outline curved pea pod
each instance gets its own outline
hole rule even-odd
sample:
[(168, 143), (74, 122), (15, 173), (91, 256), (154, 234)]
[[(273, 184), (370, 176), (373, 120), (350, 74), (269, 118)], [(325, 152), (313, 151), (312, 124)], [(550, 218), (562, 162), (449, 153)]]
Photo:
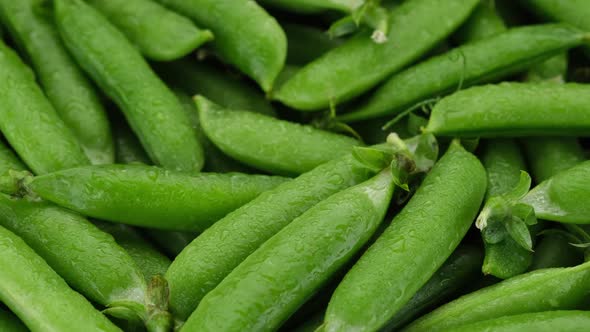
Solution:
[(215, 36), (212, 46), (221, 59), (235, 66), (258, 83), (265, 92), (270, 91), (276, 78), (284, 66), (286, 55), (287, 44), (285, 34), (276, 20), (254, 1), (232, 0), (219, 1), (215, 0), (156, 0), (162, 4), (190, 18), (199, 25), (211, 30)]
[(544, 181), (530, 191), (521, 201), (532, 206), (537, 217), (541, 219), (566, 223), (586, 224), (590, 222), (588, 216), (590, 212), (590, 208), (587, 203), (590, 198), (590, 161), (585, 162), (559, 173), (552, 177)]
[(502, 17), (495, 11), (495, 3), (491, 2), (481, 2), (469, 18), (452, 36), (454, 40), (461, 44), (475, 41), (490, 37), (506, 31), (507, 27)]
[(7, 332), (25, 332), (29, 331), (23, 323), (12, 313), (0, 307), (0, 330)]
[(387, 169), (372, 179), (333, 195), (319, 203), (297, 218), (261, 246), (232, 271), (215, 289), (205, 296), (183, 327), (183, 331), (238, 331), (251, 330), (272, 331), (276, 329), (301, 305), (366, 243), (382, 221), (390, 202), (394, 186), (391, 171)]
[(100, 229), (107, 233), (111, 234), (115, 240), (129, 255), (133, 259), (145, 278), (146, 282), (150, 282), (152, 278), (159, 275), (163, 276), (171, 263), (169, 259), (161, 253), (142, 237), (136, 230), (129, 226), (121, 224), (116, 224), (98, 221), (94, 221), (94, 224)]
[(1, 21), (24, 54), (28, 58), (47, 97), (65, 124), (72, 132), (93, 164), (108, 164), (114, 161), (114, 148), (109, 125), (105, 110), (95, 89), (66, 50), (61, 40), (50, 13), (45, 12), (40, 1), (32, 0), (13, 1), (9, 0), (1, 0), (0, 5), (0, 13)]
[(80, 0), (55, 0), (54, 4), (55, 20), (65, 45), (80, 65), (98, 85), (120, 108), (152, 160), (157, 164), (170, 169), (189, 172), (197, 172), (202, 168), (204, 161), (203, 152), (188, 119), (176, 97), (157, 76), (140, 54), (118, 29), (114, 26), (94, 8)]
[(288, 45), (286, 62), (289, 64), (298, 65), (304, 65), (314, 60), (342, 43), (342, 40), (332, 38), (324, 31), (315, 27), (311, 26), (293, 23), (282, 23), (282, 26), (286, 34)]
[(463, 325), (511, 315), (556, 310), (565, 310), (579, 308), (585, 304), (590, 293), (590, 262), (575, 267), (546, 269), (527, 273), (501, 282), (466, 295), (442, 306), (412, 323), (403, 331), (408, 332), (421, 331), (419, 332), (442, 331)]
[(168, 257), (174, 258), (189, 244), (198, 236), (198, 233), (192, 232), (188, 232), (168, 231), (145, 229), (144, 231), (147, 236), (163, 251), (168, 255)]
[[(390, 12), (389, 34), (385, 43), (378, 44), (371, 40), (369, 31), (362, 31), (338, 47), (326, 53), (321, 57), (305, 66), (294, 76), (277, 90), (273, 98), (293, 108), (304, 111), (314, 111), (347, 101), (370, 89), (389, 76), (416, 60), (455, 30), (467, 18), (478, 2), (477, 0), (411, 0), (404, 3)], [(437, 16), (437, 24), (431, 23)]]
[(148, 58), (158, 61), (169, 61), (183, 57), (206, 42), (213, 40), (213, 34), (208, 30), (201, 30), (189, 19), (166, 8), (156, 2), (149, 0), (90, 0), (89, 3), (96, 8), (126, 35), (129, 40)]
[(351, 152), (353, 147), (360, 145), (358, 141), (350, 137), (325, 131), (254, 113), (229, 111), (221, 108), (201, 96), (197, 96), (195, 100), (199, 111), (200, 123), (206, 135), (218, 148), (231, 157), (253, 167), (273, 173), (291, 175), (304, 173), (321, 164)]
[(582, 136), (590, 133), (590, 85), (571, 83), (561, 85), (525, 83), (502, 83), (495, 85), (479, 86), (460, 91), (442, 99), (433, 109), (425, 132), (441, 136), (480, 137), (515, 136)]
[(517, 331), (524, 332), (551, 332), (555, 331), (566, 332), (577, 332), (588, 328), (590, 321), (590, 312), (586, 311), (552, 311), (522, 314), (521, 315), (507, 316), (461, 326), (445, 331), (452, 332), (482, 332), (486, 331), (503, 332)]
[(70, 330), (85, 331), (121, 331), (87, 301), (84, 297), (70, 289), (64, 280), (20, 238), (4, 228), (0, 226), (0, 247), (2, 251), (0, 262), (3, 267), (0, 271), (0, 299), (14, 311), (32, 331), (66, 331)]
[(323, 331), (373, 331), (382, 327), (403, 308), (453, 252), (473, 222), (485, 194), (486, 182), (485, 170), (477, 158), (462, 148), (458, 141), (454, 141), (446, 153), (434, 166), (409, 202), (393, 220), (391, 224), (346, 275), (332, 296), (326, 313)]
[(572, 167), (586, 160), (583, 149), (576, 138), (550, 137), (537, 137), (524, 140), (524, 151), (531, 169), (532, 174), (537, 183), (544, 181), (556, 174)]
[(34, 178), (27, 186), (44, 199), (91, 217), (125, 224), (169, 230), (191, 230), (202, 231), (227, 214), (253, 199), (263, 192), (273, 188), (287, 180), (281, 177), (274, 177), (262, 175), (248, 175), (237, 173), (218, 174), (214, 173), (203, 173), (192, 176), (156, 167), (140, 165), (97, 165), (70, 169)]
[(466, 245), (459, 246), (441, 267), (398, 313), (394, 316), (383, 330), (386, 331), (398, 330), (421, 314), (436, 306), (454, 295), (460, 290), (470, 283), (476, 280), (480, 275), (480, 269), (483, 257), (481, 250), (476, 247)]
[(425, 99), (447, 94), (464, 86), (469, 86), (502, 78), (526, 69), (532, 65), (570, 48), (581, 45), (588, 38), (588, 34), (567, 25), (557, 24), (547, 24), (514, 28), (487, 38), (469, 43), (427, 60), (393, 76), (387, 81), (362, 105), (355, 112), (339, 115), (338, 120), (350, 122), (388, 115), (395, 115), (417, 104)]
[(35, 81), (32, 71), (21, 62), (16, 53), (0, 42), (0, 129), (10, 144), (31, 170), (37, 174), (42, 174), (61, 169), (85, 165), (89, 162), (76, 138), (60, 118)]
[(248, 82), (225, 69), (221, 68), (215, 63), (207, 62), (194, 61), (190, 59), (182, 59), (176, 61), (156, 64), (155, 67), (158, 73), (171, 85), (192, 96), (199, 94), (204, 96), (215, 103), (227, 108), (245, 110), (273, 116), (275, 115), (275, 111), (269, 102), (261, 92), (254, 87), (248, 84)]

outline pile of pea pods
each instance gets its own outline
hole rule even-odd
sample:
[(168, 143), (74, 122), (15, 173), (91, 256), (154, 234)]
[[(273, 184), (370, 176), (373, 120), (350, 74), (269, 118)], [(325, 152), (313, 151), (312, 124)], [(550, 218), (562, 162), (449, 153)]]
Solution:
[(590, 331), (590, 249), (590, 63), (590, 0), (0, 0), (0, 332), (30, 331), (73, 332), (115, 331), (144, 332), (385, 332), (451, 332)]

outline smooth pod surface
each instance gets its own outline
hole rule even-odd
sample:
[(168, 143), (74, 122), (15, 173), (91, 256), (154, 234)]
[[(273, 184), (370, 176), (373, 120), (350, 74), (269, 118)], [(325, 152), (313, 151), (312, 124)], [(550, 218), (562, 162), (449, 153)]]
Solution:
[(202, 173), (192, 176), (151, 166), (137, 165), (99, 165), (65, 170), (34, 178), (29, 185), (31, 189), (45, 199), (83, 214), (100, 219), (139, 226), (169, 230), (185, 230), (202, 231), (227, 214), (253, 199), (263, 192), (285, 182), (286, 178), (261, 175), (249, 175), (237, 173), (218, 174), (214, 173)]
[(355, 160), (349, 155), (319, 166), (313, 170), (262, 194), (254, 200), (231, 213), (208, 229), (199, 236), (182, 251), (174, 261), (166, 274), (170, 287), (170, 309), (180, 319), (187, 319), (204, 296), (215, 287), (238, 265), (261, 245), (297, 217), (322, 200), (346, 188), (367, 180), (373, 173)]
[(484, 321), (456, 327), (444, 331), (451, 332), (487, 332), (491, 331), (498, 332), (552, 332), (556, 331), (565, 332), (576, 332), (586, 330), (590, 324), (590, 312), (586, 311), (558, 311), (550, 311), (509, 316)]
[(409, 202), (393, 220), (391, 224), (346, 275), (332, 296), (325, 316), (324, 331), (374, 331), (384, 326), (412, 297), (428, 280), (453, 252), (473, 222), (485, 194), (486, 184), (485, 170), (477, 158), (463, 149), (458, 142), (454, 141), (445, 154), (434, 166)]
[(572, 167), (580, 163), (585, 160), (584, 152), (582, 147), (576, 138), (550, 137), (537, 137), (524, 140), (524, 150), (533, 176), (537, 183), (544, 181), (556, 174)]
[(590, 3), (584, 0), (571, 0), (567, 1), (559, 0), (520, 0), (519, 2), (523, 4), (528, 8), (532, 10), (540, 16), (546, 18), (571, 24), (587, 31), (590, 30), (590, 23), (587, 18), (590, 14)]
[[(348, 100), (365, 92), (392, 74), (416, 60), (455, 30), (467, 18), (478, 2), (477, 0), (409, 0), (390, 12), (388, 41), (379, 45), (370, 38), (371, 31), (363, 31), (304, 67), (294, 76), (279, 88), (273, 96), (273, 98), (295, 109), (307, 111), (319, 110)], [(436, 17), (437, 24), (431, 24)]]
[(0, 5), (0, 15), (2, 23), (27, 58), (34, 69), (38, 79), (47, 97), (61, 118), (78, 140), (85, 153), (93, 164), (108, 164), (114, 161), (114, 151), (110, 128), (105, 110), (101, 103), (99, 95), (85, 75), (65, 49), (53, 20), (50, 12), (42, 7), (42, 2), (35, 0), (1, 0)]
[(455, 93), (445, 98), (435, 105), (425, 131), (439, 136), (485, 137), (508, 136), (582, 136), (590, 134), (590, 87), (586, 84), (569, 83), (560, 85), (536, 83), (501, 83), (501, 84), (472, 87)]
[(60, 276), (48, 266), (46, 262), (40, 257), (20, 238), (4, 228), (0, 226), (0, 262), (3, 267), (0, 271), (0, 299), (11, 308), (30, 329), (35, 332), (48, 331), (64, 331), (73, 330), (94, 332), (95, 331), (121, 331), (87, 301), (84, 297), (72, 290)]
[(386, 169), (372, 179), (333, 195), (308, 210), (267, 241), (231, 272), (214, 290), (207, 294), (183, 327), (183, 331), (274, 331), (291, 315), (367, 242), (382, 221), (390, 202), (394, 186), (390, 169)]
[(195, 99), (198, 108), (201, 125), (208, 138), (222, 151), (233, 158), (259, 169), (278, 174), (297, 175), (308, 171), (324, 163), (350, 153), (353, 147), (360, 145), (358, 141), (350, 137), (325, 131), (306, 125), (301, 125), (250, 112), (238, 112), (223, 109), (198, 95)]
[(55, 20), (62, 38), (66, 46), (80, 65), (98, 85), (120, 108), (152, 160), (157, 164), (170, 169), (188, 172), (197, 172), (202, 168), (204, 161), (203, 152), (180, 102), (172, 92), (155, 74), (141, 55), (119, 30), (96, 10), (81, 0), (55, 0), (54, 4)]

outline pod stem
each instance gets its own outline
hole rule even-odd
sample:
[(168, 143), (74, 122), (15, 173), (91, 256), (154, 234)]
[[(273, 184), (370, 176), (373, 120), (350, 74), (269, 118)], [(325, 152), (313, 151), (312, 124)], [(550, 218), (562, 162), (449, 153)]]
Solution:
[(173, 320), (171, 315), (168, 311), (169, 293), (168, 283), (164, 277), (160, 275), (152, 277), (148, 286), (147, 299), (147, 316), (145, 322), (146, 327), (149, 332), (163, 332), (170, 331), (173, 326)]

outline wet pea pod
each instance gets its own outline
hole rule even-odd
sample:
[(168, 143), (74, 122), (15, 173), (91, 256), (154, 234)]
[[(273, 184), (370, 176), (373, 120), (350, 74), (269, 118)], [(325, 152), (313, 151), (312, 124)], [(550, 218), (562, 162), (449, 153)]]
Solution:
[[(481, 230), (485, 248), (485, 257), (482, 270), (485, 274), (490, 274), (498, 278), (506, 279), (525, 272), (531, 264), (533, 255), (532, 248), (533, 239), (529, 236), (530, 243), (524, 244), (514, 239), (512, 234), (513, 230), (511, 224), (512, 220), (490, 218), (484, 226), (478, 223), (477, 225)], [(525, 161), (516, 141), (509, 139), (488, 140), (482, 157), (482, 161), (488, 176), (488, 183), (486, 205), (497, 197), (510, 192), (520, 184), (521, 173), (525, 168)]]
[(448, 329), (453, 329), (463, 325), (506, 316), (553, 310), (566, 310), (584, 307), (587, 303), (588, 294), (590, 294), (590, 263), (586, 263), (574, 267), (546, 269), (531, 272), (505, 280), (499, 283), (463, 296), (438, 308), (409, 325), (403, 332), (415, 332), (444, 331)]
[(480, 275), (480, 269), (483, 257), (481, 250), (476, 247), (468, 245), (463, 245), (458, 247), (448, 259), (428, 281), (412, 298), (402, 309), (400, 309), (383, 330), (386, 331), (394, 331), (399, 329), (413, 320), (423, 313), (452, 297), (460, 290), (470, 283), (476, 280)]
[(582, 136), (590, 133), (590, 86), (583, 84), (569, 83), (560, 85), (527, 83), (501, 83), (501, 84), (472, 87), (455, 93), (443, 99), (434, 106), (425, 132), (441, 136), (480, 137), (517, 136)]
[(204, 62), (196, 61), (186, 58), (177, 61), (155, 64), (156, 70), (164, 79), (168, 83), (175, 88), (191, 96), (199, 94), (204, 96), (215, 103), (229, 109), (247, 110), (253, 112), (274, 116), (275, 112), (272, 106), (262, 93), (242, 78), (238, 77), (227, 69), (219, 68), (219, 65), (211, 62)]
[[(338, 192), (367, 180), (377, 172), (359, 162), (350, 154), (319, 166), (312, 170), (263, 194), (226, 216), (200, 235), (183, 250), (173, 262), (166, 274), (170, 287), (170, 309), (179, 320), (185, 320), (192, 313), (204, 296), (219, 284), (233, 269), (270, 238), (303, 213), (320, 202)], [(435, 159), (437, 154), (437, 145), (433, 137), (429, 136), (414, 140), (408, 140), (407, 144), (417, 159)], [(384, 149), (389, 150), (388, 146), (383, 146)]]
[(460, 326), (446, 331), (461, 332), (482, 332), (486, 331), (505, 332), (515, 331), (528, 332), (550, 332), (554, 331), (569, 332), (576, 332), (586, 329), (590, 323), (590, 312), (586, 311), (578, 311), (572, 310), (570, 311), (559, 310), (555, 311), (551, 311), (508, 316)]
[(299, 65), (304, 65), (314, 60), (342, 43), (343, 40), (332, 38), (324, 31), (315, 27), (301, 24), (284, 22), (282, 26), (286, 34), (288, 44), (286, 61), (288, 64)]
[(23, 323), (11, 312), (4, 309), (0, 306), (0, 330), (7, 332), (25, 332), (29, 331)]
[[(389, 32), (386, 43), (378, 44), (371, 40), (369, 31), (362, 31), (345, 42), (304, 67), (276, 91), (272, 98), (298, 110), (307, 111), (318, 110), (347, 101), (367, 91), (389, 76), (416, 60), (455, 30), (467, 18), (478, 2), (474, 0), (443, 0), (410, 0), (389, 12)], [(439, 18), (438, 24), (432, 25), (433, 16)]]
[(532, 65), (570, 48), (580, 45), (589, 37), (585, 32), (569, 26), (557, 24), (548, 24), (514, 28), (487, 38), (461, 46), (441, 55), (429, 59), (393, 76), (374, 92), (366, 102), (353, 112), (343, 114), (337, 117), (340, 121), (351, 122), (388, 115), (394, 116), (426, 99), (440, 96), (463, 87), (502, 78), (526, 69)]
[(149, 165), (153, 164), (149, 157), (141, 145), (137, 137), (124, 119), (117, 119), (120, 121), (115, 121), (113, 128), (115, 148), (115, 159), (116, 163), (128, 164), (135, 163), (139, 163)]
[(205, 296), (183, 327), (182, 331), (239, 331), (250, 330), (271, 331), (277, 328), (324, 283), (366, 243), (382, 221), (390, 202), (394, 186), (391, 171), (385, 170), (372, 179), (333, 195), (308, 210), (268, 240), (232, 271), (215, 289)]
[(87, 165), (89, 161), (77, 140), (70, 130), (58, 115), (37, 84), (32, 72), (18, 57), (15, 52), (7, 47), (4, 43), (0, 42), (0, 129), (9, 143), (30, 169), (38, 175), (65, 168)]
[(73, 330), (88, 331), (121, 331), (96, 309), (83, 297), (71, 289), (61, 277), (20, 238), (5, 228), (0, 227), (0, 247), (2, 251), (0, 262), (3, 267), (0, 273), (0, 299), (33, 331), (46, 331), (50, 330), (61, 331)]
[(317, 166), (351, 152), (354, 146), (360, 145), (359, 141), (350, 137), (325, 131), (308, 126), (293, 123), (259, 114), (226, 110), (200, 96), (194, 98), (199, 111), (200, 123), (207, 137), (224, 153), (233, 158), (253, 167), (276, 174), (296, 175), (309, 171)]
[(161, 230), (145, 229), (144, 234), (158, 246), (162, 251), (166, 253), (169, 258), (174, 258), (189, 244), (198, 236), (198, 233), (192, 232), (164, 231)]
[(55, 20), (65, 45), (80, 65), (115, 103), (119, 106), (151, 158), (155, 163), (167, 168), (188, 172), (197, 172), (202, 168), (204, 161), (203, 151), (177, 98), (155, 74), (140, 54), (118, 29), (113, 26), (97, 10), (80, 0), (56, 0), (54, 4)]
[(403, 308), (453, 252), (473, 222), (485, 194), (486, 184), (485, 170), (476, 157), (464, 150), (458, 141), (453, 141), (447, 152), (434, 166), (409, 202), (393, 220), (391, 224), (346, 275), (332, 296), (326, 313), (323, 331), (374, 331), (382, 327)]
[(221, 59), (235, 66), (258, 83), (265, 92), (270, 91), (276, 78), (284, 66), (286, 55), (287, 44), (285, 35), (277, 21), (254, 1), (230, 0), (223, 1), (213, 0), (156, 0), (162, 4), (190, 18), (199, 25), (211, 30), (215, 36), (212, 46)]
[(532, 174), (536, 181), (539, 183), (553, 176), (560, 172), (570, 168), (586, 160), (583, 149), (576, 138), (550, 137), (539, 137), (524, 140), (524, 150), (531, 168)]
[(4, 0), (0, 2), (0, 20), (30, 62), (47, 97), (52, 104), (62, 120), (75, 136), (92, 163), (97, 164), (105, 164), (112, 163), (114, 158), (114, 151), (110, 128), (103, 105), (97, 92), (66, 50), (62, 42), (49, 10), (42, 7), (42, 2), (31, 0), (14, 1)]
[[(42, 177), (36, 177), (26, 184), (28, 188), (44, 199), (91, 217), (126, 224), (168, 230), (178, 230), (201, 231), (207, 228), (230, 212), (265, 192), (288, 180), (284, 178), (261, 175), (248, 175), (237, 173), (218, 174), (214, 173), (201, 173), (193, 176), (156, 167), (140, 165), (98, 165), (70, 169), (52, 173)], [(142, 197), (139, 201), (131, 192)]]
[(156, 2), (149, 0), (90, 0), (89, 3), (103, 14), (129, 38), (147, 58), (158, 61), (169, 61), (183, 57), (206, 42), (213, 40), (213, 34), (208, 30), (201, 30), (189, 19), (166, 8)]

